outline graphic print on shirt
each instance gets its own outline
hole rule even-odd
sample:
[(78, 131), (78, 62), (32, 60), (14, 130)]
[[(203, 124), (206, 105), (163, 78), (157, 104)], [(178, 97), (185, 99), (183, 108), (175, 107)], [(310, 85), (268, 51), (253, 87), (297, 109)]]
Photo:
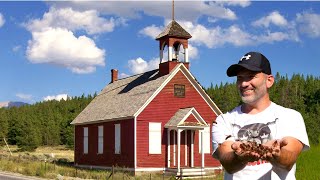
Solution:
[(272, 139), (271, 131), (269, 127), (269, 125), (271, 125), (275, 124), (277, 119), (274, 121), (266, 123), (268, 124), (261, 123), (257, 123), (246, 125), (242, 127), (238, 126), (240, 125), (233, 124), (233, 126), (237, 126), (239, 129), (238, 133), (237, 134), (239, 140), (245, 142), (249, 141), (258, 143), (259, 144), (263, 144), (267, 142)]

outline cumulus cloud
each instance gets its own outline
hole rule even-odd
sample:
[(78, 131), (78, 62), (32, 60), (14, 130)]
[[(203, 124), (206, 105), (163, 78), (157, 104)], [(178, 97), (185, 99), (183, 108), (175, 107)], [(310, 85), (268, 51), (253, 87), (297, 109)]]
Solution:
[[(217, 48), (222, 47), (228, 44), (239, 47), (256, 45), (263, 43), (270, 43), (282, 41), (286, 40), (295, 41), (300, 41), (297, 33), (291, 25), (286, 28), (286, 32), (272, 32), (268, 31), (257, 34), (252, 34), (247, 30), (242, 28), (237, 25), (232, 25), (228, 27), (215, 26), (210, 28), (200, 24), (193, 23), (189, 21), (179, 21), (179, 24), (187, 31), (193, 36), (189, 41), (189, 59), (198, 58), (198, 46), (205, 46), (209, 48)], [(159, 27), (152, 25), (141, 30), (140, 33), (152, 38), (155, 38), (156, 34), (164, 27)], [(166, 20), (167, 23), (170, 20)]]
[[(126, 18), (139, 18), (142, 12), (147, 15), (154, 16), (163, 17), (167, 19), (171, 19), (172, 3), (172, 1), (119, 1), (108, 1), (108, 3), (99, 2), (79, 1), (69, 1), (67, 2), (50, 2), (56, 5), (54, 6), (61, 7), (72, 7), (81, 11), (91, 9), (95, 9), (104, 14), (114, 15)], [(185, 20), (191, 21), (195, 21), (203, 15), (217, 18), (222, 19), (233, 20), (237, 18), (236, 14), (230, 9), (224, 6), (229, 4), (216, 3), (217, 2), (194, 1), (175, 1), (175, 7), (184, 7), (182, 11), (181, 8), (175, 8), (175, 18)], [(231, 5), (244, 7), (250, 4), (247, 0), (242, 2), (228, 3)]]
[(148, 26), (139, 31), (139, 35), (140, 34), (147, 36), (148, 36), (154, 39), (162, 32), (165, 27), (161, 26), (162, 27), (159, 27), (155, 25), (150, 25), (152, 26)]
[(45, 101), (55, 100), (59, 101), (63, 99), (63, 100), (67, 100), (68, 96), (67, 94), (61, 94), (57, 95), (47, 96), (42, 99)]
[(297, 14), (296, 21), (299, 32), (306, 34), (311, 37), (316, 38), (316, 37), (320, 37), (320, 14), (311, 13), (303, 12), (305, 13), (301, 13)]
[(30, 62), (35, 63), (48, 63), (66, 67), (76, 73), (87, 73), (94, 72), (97, 66), (103, 66), (105, 65), (104, 61), (105, 51), (97, 48), (93, 40), (85, 36), (75, 37), (73, 33), (67, 29), (57, 28), (48, 28), (38, 31), (32, 32), (32, 39), (28, 43), (27, 52), (27, 56)]
[(0, 27), (2, 27), (4, 25), (5, 21), (4, 17), (0, 12)]
[(257, 20), (253, 22), (252, 23), (253, 27), (254, 26), (260, 27), (258, 26), (269, 27), (271, 23), (277, 26), (284, 27), (288, 25), (288, 21), (277, 11), (273, 11), (268, 15)]
[(48, 27), (55, 28), (65, 28), (71, 31), (80, 30), (85, 30), (89, 34), (94, 34), (106, 32), (111, 32), (115, 29), (116, 21), (114, 18), (106, 19), (99, 16), (99, 12), (95, 10), (89, 10), (81, 12), (80, 11), (76, 11), (70, 8), (57, 9), (53, 7), (48, 12), (44, 14), (42, 19), (37, 19), (33, 20), (27, 24), (27, 28), (31, 31), (40, 31)]
[(128, 61), (128, 65), (129, 69), (132, 74), (138, 74), (155, 69), (158, 69), (160, 61), (159, 58), (151, 59), (150, 61), (146, 61), (140, 57), (139, 58), (130, 60)]
[(28, 94), (21, 93), (17, 93), (16, 96), (21, 99), (26, 100), (31, 100), (32, 99), (32, 95)]
[(229, 6), (237, 6), (246, 7), (250, 5), (252, 3), (248, 0), (243, 0), (239, 1), (218, 1), (215, 3)]
[(32, 39), (28, 41), (28, 45), (26, 53), (28, 60), (33, 63), (47, 63), (65, 67), (71, 70), (72, 72), (81, 74), (86, 73), (91, 73), (95, 71), (97, 66), (105, 66), (105, 50), (98, 48), (95, 43), (94, 40), (85, 35), (77, 36), (75, 35), (74, 31), (83, 30), (89, 34), (93, 34), (113, 31), (116, 22), (112, 18), (108, 20), (100, 17), (97, 11), (93, 10), (81, 12), (68, 8), (62, 9), (50, 8), (49, 12), (45, 13), (41, 19), (34, 19), (25, 24), (26, 28), (32, 33)]

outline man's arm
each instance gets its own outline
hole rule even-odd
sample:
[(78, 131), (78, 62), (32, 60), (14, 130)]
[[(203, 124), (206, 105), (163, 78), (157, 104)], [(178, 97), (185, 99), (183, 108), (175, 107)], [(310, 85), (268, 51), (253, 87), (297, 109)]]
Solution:
[(303, 148), (303, 144), (298, 140), (296, 138), (290, 137), (284, 137), (283, 139), (275, 141), (271, 141), (268, 145), (272, 142), (273, 144), (273, 152), (267, 154), (267, 158), (266, 158), (273, 166), (285, 169), (288, 171), (290, 171), (297, 159)]
[(237, 159), (235, 152), (231, 147), (234, 142), (230, 141), (226, 141), (219, 145), (219, 146), (215, 153), (215, 155), (220, 162), (224, 168), (228, 173), (232, 174), (242, 169), (246, 166), (246, 162), (241, 161), (238, 157)]

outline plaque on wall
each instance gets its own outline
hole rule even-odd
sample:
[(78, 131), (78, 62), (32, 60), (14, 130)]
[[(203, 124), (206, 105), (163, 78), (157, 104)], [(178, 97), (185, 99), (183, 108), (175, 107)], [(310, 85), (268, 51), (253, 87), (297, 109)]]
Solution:
[(177, 97), (185, 97), (185, 85), (177, 84), (175, 84), (174, 87), (174, 96)]

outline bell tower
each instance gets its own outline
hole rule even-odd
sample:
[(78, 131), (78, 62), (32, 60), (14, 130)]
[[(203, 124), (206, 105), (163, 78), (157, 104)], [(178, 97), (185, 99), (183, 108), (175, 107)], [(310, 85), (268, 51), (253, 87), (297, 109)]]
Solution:
[[(159, 67), (160, 75), (164, 75), (170, 73), (170, 72), (177, 64), (182, 63), (188, 68), (189, 68), (188, 50), (188, 41), (192, 36), (177, 23), (174, 19), (174, 3), (173, 5), (172, 16), (173, 16), (172, 20), (167, 26), (156, 38), (159, 42), (160, 56), (160, 62)], [(164, 50), (166, 46), (169, 50), (167, 51), (168, 55), (164, 58)], [(183, 49), (182, 53), (181, 51), (181, 46)], [(181, 53), (183, 57), (179, 57)]]

